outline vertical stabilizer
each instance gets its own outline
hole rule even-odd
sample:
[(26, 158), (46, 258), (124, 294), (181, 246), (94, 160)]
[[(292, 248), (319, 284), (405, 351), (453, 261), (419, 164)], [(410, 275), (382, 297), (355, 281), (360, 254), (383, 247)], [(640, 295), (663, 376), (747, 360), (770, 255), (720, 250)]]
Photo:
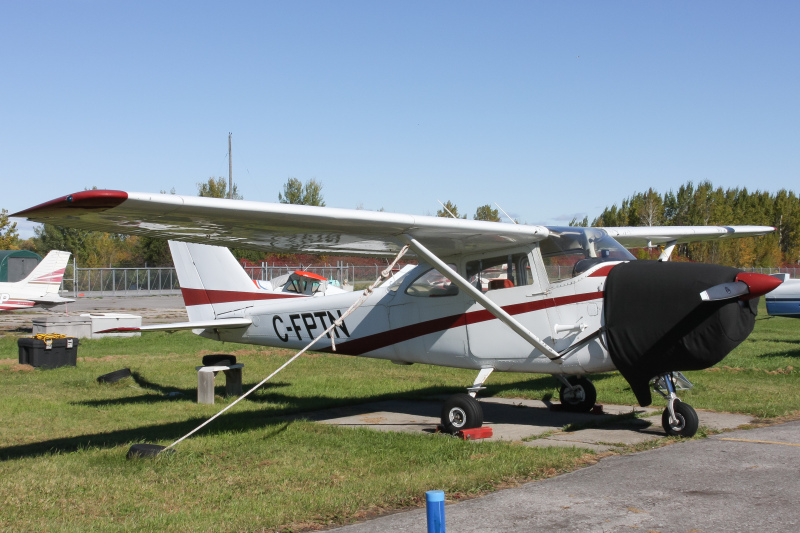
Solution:
[(58, 294), (60, 287), (71, 252), (53, 250), (49, 252), (45, 258), (41, 261), (27, 277), (18, 282), (20, 286), (27, 285), (26, 289), (28, 289), (33, 296), (43, 296), (47, 294)]
[(251, 307), (260, 301), (287, 297), (287, 295), (259, 288), (243, 269), (228, 248), (192, 243), (168, 241), (177, 273), (189, 320), (193, 321), (210, 320), (244, 316), (244, 310)]

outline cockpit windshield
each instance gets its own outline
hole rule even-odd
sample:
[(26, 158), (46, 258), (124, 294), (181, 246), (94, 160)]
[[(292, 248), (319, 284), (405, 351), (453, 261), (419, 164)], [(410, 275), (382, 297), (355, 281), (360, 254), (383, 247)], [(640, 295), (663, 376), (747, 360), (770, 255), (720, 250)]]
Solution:
[(553, 282), (573, 278), (598, 263), (608, 261), (626, 261), (635, 260), (635, 257), (603, 230), (598, 228), (568, 227), (548, 227), (551, 236), (539, 243), (549, 281)]

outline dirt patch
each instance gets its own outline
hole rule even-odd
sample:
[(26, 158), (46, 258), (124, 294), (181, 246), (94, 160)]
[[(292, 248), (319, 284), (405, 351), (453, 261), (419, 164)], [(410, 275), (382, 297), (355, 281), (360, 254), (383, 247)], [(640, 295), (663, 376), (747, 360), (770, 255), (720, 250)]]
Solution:
[[(33, 366), (25, 364), (20, 364), (16, 361), (14, 361), (10, 364), (8, 364), (7, 370), (11, 372), (31, 372), (35, 370)], [(7, 363), (3, 362), (1, 364), (5, 365)], [(8, 361), (7, 359), (3, 361)]]
[(130, 357), (123, 355), (108, 355), (110, 356), (96, 357), (78, 357), (77, 360), (79, 362), (85, 362), (83, 361), (90, 362), (88, 361), (94, 362), (99, 361), (101, 362), (112, 361), (123, 358)]

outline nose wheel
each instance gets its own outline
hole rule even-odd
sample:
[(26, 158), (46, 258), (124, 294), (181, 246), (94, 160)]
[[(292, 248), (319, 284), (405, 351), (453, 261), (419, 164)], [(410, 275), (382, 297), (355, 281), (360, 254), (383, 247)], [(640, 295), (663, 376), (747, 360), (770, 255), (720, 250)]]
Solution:
[(655, 391), (668, 400), (667, 406), (662, 414), (662, 425), (667, 435), (689, 438), (695, 435), (699, 426), (699, 419), (697, 413), (690, 405), (683, 402), (676, 395), (676, 385), (684, 389), (691, 388), (691, 383), (679, 372), (665, 374), (657, 377), (653, 381)]
[(674, 436), (679, 436), (689, 438), (695, 435), (698, 429), (699, 423), (699, 419), (695, 410), (688, 404), (682, 402), (676, 398), (672, 404), (674, 415), (674, 419), (668, 406), (662, 414), (662, 425), (667, 435)]

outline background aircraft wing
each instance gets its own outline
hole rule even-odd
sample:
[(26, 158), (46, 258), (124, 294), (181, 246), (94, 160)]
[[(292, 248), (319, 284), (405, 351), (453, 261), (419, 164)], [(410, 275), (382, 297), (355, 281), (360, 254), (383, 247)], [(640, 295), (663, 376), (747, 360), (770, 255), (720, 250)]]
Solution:
[(730, 238), (750, 237), (762, 235), (772, 232), (776, 228), (769, 226), (646, 226), (642, 227), (608, 227), (604, 228), (614, 239), (627, 248), (653, 246), (662, 244), (666, 245), (674, 242), (679, 244)]
[(311, 253), (337, 255), (393, 255), (403, 246), (398, 236), (404, 234), (412, 235), (441, 258), (457, 253), (488, 251), (541, 240), (550, 234), (545, 227), (398, 214), (393, 213), (198, 197), (103, 190), (89, 190), (62, 197), (15, 214), (34, 221), (76, 228), (259, 250), (282, 253)]

